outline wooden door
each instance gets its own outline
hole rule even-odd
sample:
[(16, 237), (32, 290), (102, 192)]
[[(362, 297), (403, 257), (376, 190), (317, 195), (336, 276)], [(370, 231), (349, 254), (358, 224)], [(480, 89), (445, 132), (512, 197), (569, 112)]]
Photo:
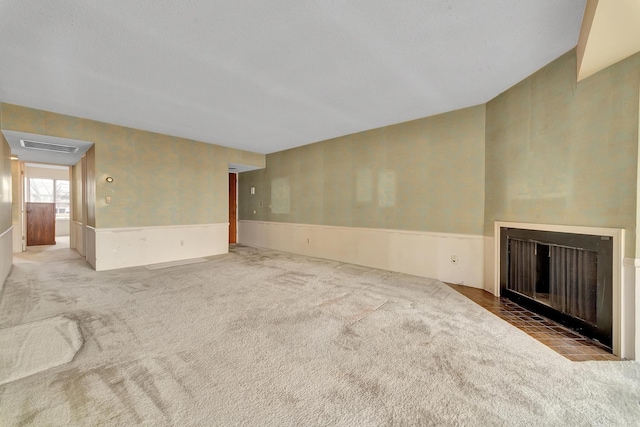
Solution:
[(27, 246), (46, 245), (55, 245), (55, 203), (46, 203), (26, 202), (27, 222)]
[(236, 239), (237, 229), (237, 176), (235, 173), (229, 173), (229, 243), (233, 244), (237, 243)]

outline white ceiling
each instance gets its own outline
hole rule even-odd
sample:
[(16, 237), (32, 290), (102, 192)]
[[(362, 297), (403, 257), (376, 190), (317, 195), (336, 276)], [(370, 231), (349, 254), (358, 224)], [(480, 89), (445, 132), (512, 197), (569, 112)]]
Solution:
[(407, 0), (403, 1), (307, 0), (234, 1), (206, 0), (120, 0), (98, 1), (51, 0), (0, 0), (0, 101), (263, 153), (268, 153), (352, 133), (484, 103), (576, 45), (586, 0)]

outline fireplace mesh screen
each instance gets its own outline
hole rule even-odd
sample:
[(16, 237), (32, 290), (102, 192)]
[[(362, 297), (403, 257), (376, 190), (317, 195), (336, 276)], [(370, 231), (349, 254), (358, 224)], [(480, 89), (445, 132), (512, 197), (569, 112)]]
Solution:
[(555, 246), (551, 246), (549, 259), (550, 269), (550, 301), (552, 307), (570, 315), (584, 320), (591, 324), (595, 325), (597, 320), (596, 306), (597, 298), (597, 253), (591, 251)]
[(612, 346), (613, 306), (612, 302), (613, 252), (613, 243), (611, 237), (604, 236), (501, 227), (500, 236), (500, 276), (501, 296), (511, 299), (533, 311), (564, 324), (581, 334), (596, 339), (606, 346)]
[(583, 320), (593, 325), (597, 323), (597, 252), (587, 250), (512, 238), (509, 238), (509, 278), (507, 288), (545, 304), (561, 312)]

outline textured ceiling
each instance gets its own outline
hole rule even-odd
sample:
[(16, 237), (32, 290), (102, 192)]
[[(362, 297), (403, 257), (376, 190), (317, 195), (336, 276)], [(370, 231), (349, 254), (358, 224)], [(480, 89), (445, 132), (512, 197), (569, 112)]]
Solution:
[(0, 0), (0, 101), (264, 153), (268, 153), (352, 133), (484, 103), (575, 46), (586, 0), (492, 0), (336, 1), (272, 0), (268, 1), (140, 0), (81, 1)]

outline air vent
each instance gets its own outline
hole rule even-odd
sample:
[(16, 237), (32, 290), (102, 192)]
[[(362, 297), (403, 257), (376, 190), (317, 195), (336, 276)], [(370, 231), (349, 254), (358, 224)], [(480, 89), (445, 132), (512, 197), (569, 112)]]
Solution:
[(54, 152), (61, 153), (71, 154), (76, 153), (79, 149), (79, 147), (57, 144), (42, 142), (27, 140), (20, 140), (22, 147), (32, 149)]

